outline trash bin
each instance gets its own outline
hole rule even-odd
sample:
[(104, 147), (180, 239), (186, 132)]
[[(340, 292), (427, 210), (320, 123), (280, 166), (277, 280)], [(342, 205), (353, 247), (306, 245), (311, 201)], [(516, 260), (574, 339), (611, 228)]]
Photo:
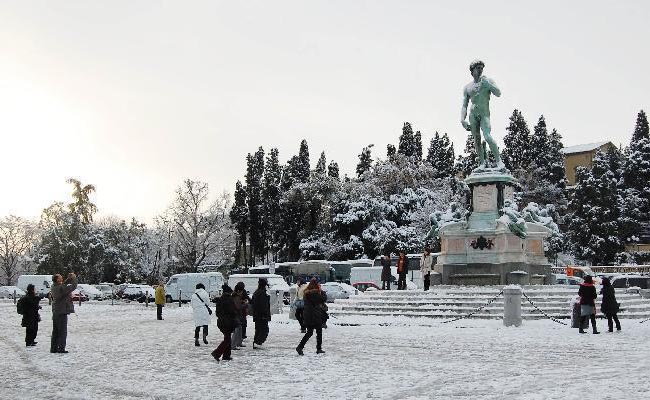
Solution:
[(270, 300), (270, 310), (271, 314), (278, 314), (282, 313), (283, 299), (283, 292), (278, 290), (269, 290)]
[[(580, 328), (581, 314), (581, 306), (579, 302), (580, 301), (574, 301), (572, 310), (571, 327), (574, 328)], [(584, 324), (583, 325), (582, 329), (587, 329), (589, 326), (589, 319), (586, 319)]]

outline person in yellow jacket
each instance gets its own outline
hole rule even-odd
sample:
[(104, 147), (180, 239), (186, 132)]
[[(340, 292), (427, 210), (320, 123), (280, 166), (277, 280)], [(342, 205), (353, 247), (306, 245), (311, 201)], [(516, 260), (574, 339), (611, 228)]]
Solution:
[(158, 285), (155, 290), (155, 302), (157, 309), (157, 319), (159, 320), (163, 320), (162, 315), (162, 309), (166, 302), (166, 295), (164, 285), (164, 281), (160, 280)]

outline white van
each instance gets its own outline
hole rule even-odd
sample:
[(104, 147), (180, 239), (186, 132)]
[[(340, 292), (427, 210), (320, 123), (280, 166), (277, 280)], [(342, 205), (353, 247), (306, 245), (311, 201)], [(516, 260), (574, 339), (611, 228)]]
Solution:
[[(350, 282), (353, 285), (360, 282), (371, 282), (376, 284), (380, 289), (382, 285), (381, 277), (382, 267), (352, 267)], [(397, 272), (397, 267), (391, 267), (391, 273), (392, 277), (391, 282), (391, 288), (397, 288), (398, 275)], [(407, 277), (406, 282), (408, 291), (417, 289), (417, 285)]]
[(196, 289), (198, 282), (203, 284), (211, 299), (220, 295), (222, 286), (224, 282), (223, 274), (220, 272), (206, 272), (204, 273), (194, 273), (176, 274), (171, 276), (168, 281), (165, 288), (167, 302), (179, 301), (179, 290), (180, 292), (180, 300), (184, 302), (190, 301), (192, 296)]
[(50, 292), (52, 284), (52, 275), (20, 275), (15, 286), (26, 292), (28, 284), (33, 284), (35, 287), (35, 293), (42, 298), (47, 296)]
[(259, 279), (263, 278), (267, 280), (269, 286), (269, 290), (281, 291), (285, 300), (289, 298), (289, 286), (281, 275), (273, 274), (233, 274), (228, 277), (228, 284), (233, 290), (238, 282), (243, 282), (246, 290), (250, 296), (257, 290)]

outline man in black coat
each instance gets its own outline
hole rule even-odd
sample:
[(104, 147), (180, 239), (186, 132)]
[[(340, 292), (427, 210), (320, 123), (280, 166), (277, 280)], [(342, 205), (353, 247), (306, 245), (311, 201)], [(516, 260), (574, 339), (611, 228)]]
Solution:
[(216, 303), (217, 317), (217, 326), (224, 336), (223, 340), (215, 350), (211, 354), (218, 362), (220, 359), (227, 360), (232, 360), (231, 355), (231, 336), (235, 328), (238, 316), (232, 296), (233, 290), (226, 283), (222, 287), (222, 295)]
[(266, 279), (260, 278), (258, 282), (258, 287), (252, 296), (253, 320), (255, 324), (255, 332), (253, 344), (253, 348), (259, 348), (267, 339), (269, 331), (268, 323), (271, 319), (270, 304), (270, 297), (266, 291), (268, 284)]
[(26, 346), (34, 346), (38, 343), (35, 340), (38, 330), (38, 324), (41, 319), (39, 313), (41, 307), (39, 303), (41, 299), (35, 292), (35, 287), (32, 283), (27, 286), (27, 294), (22, 298), (19, 301), (23, 303), (23, 314), (21, 326), (26, 327), (26, 333), (25, 340)]

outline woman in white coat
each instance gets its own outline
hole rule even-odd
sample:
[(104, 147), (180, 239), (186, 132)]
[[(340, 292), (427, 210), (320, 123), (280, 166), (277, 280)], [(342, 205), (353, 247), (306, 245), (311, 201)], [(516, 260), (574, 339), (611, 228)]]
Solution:
[(426, 247), (423, 255), (420, 262), (420, 267), (425, 291), (429, 290), (430, 282), (430, 274), (432, 270), (432, 266), (433, 260), (430, 249)]
[(207, 344), (208, 327), (212, 311), (209, 306), (209, 295), (202, 283), (196, 284), (196, 290), (191, 298), (191, 305), (193, 309), (193, 314), (195, 325), (195, 346), (200, 346), (199, 341), (199, 332), (202, 326), (203, 328), (203, 343)]

